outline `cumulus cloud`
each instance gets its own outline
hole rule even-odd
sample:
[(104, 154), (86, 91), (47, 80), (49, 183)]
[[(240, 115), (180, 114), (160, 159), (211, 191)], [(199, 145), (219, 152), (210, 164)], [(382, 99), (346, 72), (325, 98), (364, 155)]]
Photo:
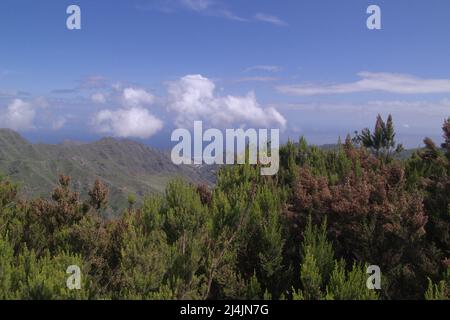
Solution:
[(191, 126), (194, 120), (203, 120), (208, 122), (215, 126), (222, 127), (232, 125), (246, 126), (249, 125), (265, 127), (270, 127), (272, 126), (284, 128), (286, 124), (286, 119), (273, 107), (263, 108), (259, 105), (253, 92), (248, 93), (246, 96), (232, 96), (230, 95), (222, 97), (215, 94), (215, 85), (211, 80), (200, 75), (187, 75), (177, 81), (170, 83), (168, 88), (169, 100), (169, 110), (176, 113), (176, 124), (182, 126)]
[(254, 19), (259, 21), (268, 23), (272, 24), (276, 26), (287, 26), (287, 23), (279, 18), (275, 16), (267, 14), (262, 13), (258, 13), (254, 15)]
[(95, 114), (92, 120), (92, 124), (97, 132), (105, 134), (109, 134), (118, 137), (126, 137), (149, 138), (163, 128), (163, 122), (152, 114), (144, 107), (154, 103), (155, 97), (150, 93), (142, 89), (129, 87), (124, 89), (121, 94), (120, 100), (122, 104), (121, 108), (115, 110), (107, 109), (102, 110)]
[(25, 131), (33, 129), (45, 129), (58, 130), (63, 128), (71, 116), (65, 111), (63, 115), (61, 111), (65, 100), (57, 99), (51, 99), (40, 96), (25, 100), (24, 99), (16, 98), (11, 101), (8, 106), (4, 108), (0, 108), (0, 127), (9, 128), (18, 131)]
[(93, 120), (93, 123), (99, 133), (110, 134), (117, 137), (129, 137), (148, 138), (150, 137), (162, 129), (163, 125), (162, 121), (150, 114), (148, 110), (143, 108), (129, 108), (131, 109), (103, 110), (96, 114)]
[(15, 130), (28, 130), (34, 128), (34, 121), (36, 114), (35, 110), (31, 104), (20, 99), (15, 99), (7, 108), (5, 114), (2, 118), (1, 125), (4, 127), (9, 128)]
[(123, 94), (124, 104), (128, 107), (139, 107), (145, 105), (149, 105), (153, 103), (155, 99), (153, 95), (142, 89), (137, 89), (133, 88), (129, 87), (131, 88), (126, 88), (123, 90)]
[(450, 79), (426, 79), (406, 74), (359, 72), (358, 76), (362, 79), (355, 82), (347, 83), (325, 85), (317, 84), (306, 84), (278, 86), (277, 90), (282, 93), (301, 96), (306, 96), (330, 94), (340, 94), (364, 92), (377, 91), (381, 91), (399, 94), (420, 94), (443, 93), (450, 93)]

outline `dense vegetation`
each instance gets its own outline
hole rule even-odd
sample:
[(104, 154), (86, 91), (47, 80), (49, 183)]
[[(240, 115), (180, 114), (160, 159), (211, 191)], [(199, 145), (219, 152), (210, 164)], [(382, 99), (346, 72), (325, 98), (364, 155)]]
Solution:
[(112, 215), (127, 208), (127, 197), (129, 193), (135, 194), (139, 204), (144, 196), (154, 193), (163, 193), (168, 182), (176, 177), (182, 176), (186, 181), (197, 183), (210, 183), (214, 181), (214, 166), (197, 167), (185, 165), (181, 166), (174, 165), (171, 161), (169, 153), (149, 147), (135, 141), (126, 139), (104, 138), (98, 141), (87, 143), (68, 141), (58, 144), (34, 144), (30, 143), (17, 133), (9, 129), (0, 129), (0, 172), (14, 181), (21, 184), (20, 194), (27, 197), (48, 197), (57, 183), (59, 172), (71, 177), (72, 186), (83, 198), (87, 197), (90, 188), (98, 176), (108, 188), (110, 196), (108, 208), (103, 214)]
[[(223, 167), (218, 173), (216, 186), (212, 189), (175, 180), (169, 184), (163, 196), (148, 197), (142, 205), (136, 205), (134, 197), (130, 196), (128, 209), (119, 217), (112, 219), (101, 218), (108, 205), (108, 190), (100, 180), (96, 181), (85, 200), (71, 190), (70, 178), (62, 175), (50, 199), (40, 198), (25, 200), (18, 196), (18, 187), (4, 178), (0, 182), (0, 299), (56, 299), (65, 298), (88, 299), (449, 299), (450, 288), (450, 120), (444, 123), (444, 142), (441, 148), (425, 138), (425, 147), (406, 160), (398, 160), (396, 154), (401, 149), (396, 143), (391, 117), (385, 123), (379, 116), (374, 131), (364, 130), (352, 139), (348, 137), (336, 150), (324, 150), (307, 144), (303, 138), (297, 143), (288, 142), (280, 151), (280, 171), (277, 176), (269, 177), (260, 176), (257, 166), (244, 165)], [(77, 264), (82, 270), (82, 290), (66, 289), (66, 267)], [(367, 265), (378, 265), (382, 272), (382, 290), (367, 290)]]

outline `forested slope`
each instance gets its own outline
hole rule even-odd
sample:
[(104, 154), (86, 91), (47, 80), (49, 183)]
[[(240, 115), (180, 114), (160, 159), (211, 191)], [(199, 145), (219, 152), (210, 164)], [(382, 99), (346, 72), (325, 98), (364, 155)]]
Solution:
[[(353, 138), (349, 138), (335, 150), (324, 150), (308, 146), (303, 138), (297, 143), (290, 142), (280, 149), (281, 169), (277, 176), (264, 177), (257, 166), (244, 165), (226, 166), (219, 170), (216, 187), (198, 186), (177, 179), (169, 183), (164, 195), (147, 197), (142, 205), (137, 205), (130, 199), (128, 209), (119, 217), (107, 220), (100, 218), (108, 206), (108, 190), (100, 180), (93, 184), (87, 198), (82, 200), (71, 189), (70, 178), (62, 175), (51, 199), (21, 200), (16, 186), (3, 178), (0, 185), (0, 298), (50, 299), (65, 298), (90, 299), (394, 299), (449, 299), (450, 263), (450, 123), (446, 121), (443, 127), (445, 142), (439, 147), (425, 138), (426, 147), (406, 160), (397, 160), (395, 154), (400, 151), (394, 139), (392, 118), (385, 123), (379, 118), (373, 132), (365, 131)], [(82, 290), (66, 289), (66, 267), (77, 264), (82, 270)], [(367, 265), (378, 265), (382, 273), (381, 290), (367, 290)]]

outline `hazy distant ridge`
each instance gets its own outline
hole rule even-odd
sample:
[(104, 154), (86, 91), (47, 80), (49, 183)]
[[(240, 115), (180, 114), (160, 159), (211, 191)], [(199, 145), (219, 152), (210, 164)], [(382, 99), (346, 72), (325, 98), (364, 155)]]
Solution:
[(104, 138), (98, 141), (90, 143), (83, 143), (68, 141), (57, 145), (43, 144), (32, 144), (28, 142), (17, 133), (8, 129), (0, 129), (0, 173), (22, 184), (24, 194), (28, 196), (49, 195), (56, 184), (59, 172), (72, 176), (74, 186), (83, 196), (96, 177), (100, 177), (110, 188), (112, 206), (116, 209), (124, 207), (128, 193), (134, 193), (140, 196), (150, 193), (163, 192), (167, 182), (174, 177), (181, 177), (193, 182), (213, 183), (214, 179), (214, 173), (211, 167), (176, 166), (171, 162), (170, 157), (166, 152), (160, 151), (131, 140), (120, 140), (112, 138)]

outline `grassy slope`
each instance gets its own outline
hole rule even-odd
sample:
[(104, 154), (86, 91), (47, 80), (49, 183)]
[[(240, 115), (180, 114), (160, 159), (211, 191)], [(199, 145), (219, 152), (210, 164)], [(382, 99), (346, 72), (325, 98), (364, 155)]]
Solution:
[(214, 173), (206, 168), (198, 168), (191, 166), (177, 166), (173, 165), (168, 154), (129, 140), (118, 140), (110, 138), (106, 138), (96, 142), (86, 144), (66, 143), (57, 145), (37, 144), (30, 144), (14, 131), (0, 128), (0, 172), (23, 185), (22, 190), (26, 196), (48, 196), (57, 183), (57, 177), (60, 172), (72, 176), (74, 188), (85, 198), (88, 189), (93, 183), (96, 177), (100, 177), (110, 188), (110, 203), (115, 211), (123, 209), (126, 205), (127, 194), (134, 193), (141, 197), (147, 194), (163, 192), (168, 181), (175, 177), (182, 177), (190, 181), (202, 183), (213, 183)]

